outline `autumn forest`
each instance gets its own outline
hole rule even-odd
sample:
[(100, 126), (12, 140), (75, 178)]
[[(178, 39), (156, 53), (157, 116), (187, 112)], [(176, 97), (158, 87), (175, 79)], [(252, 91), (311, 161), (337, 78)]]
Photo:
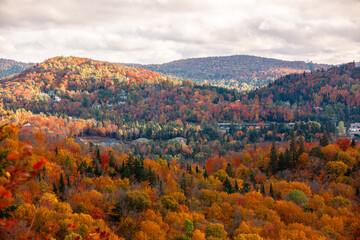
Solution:
[[(0, 80), (0, 239), (93, 239), (178, 240), (227, 239), (236, 240), (287, 239), (295, 240), (338, 239), (351, 240), (360, 239), (360, 145), (358, 141), (360, 123), (360, 67), (354, 62), (336, 66), (304, 64), (287, 66), (273, 60), (266, 62), (272, 66), (264, 70), (262, 59), (250, 63), (248, 72), (236, 69), (248, 76), (270, 71), (273, 77), (254, 78), (249, 88), (223, 86), (227, 76), (220, 82), (199, 82), (196, 67), (206, 68), (207, 77), (213, 75), (218, 57), (208, 63), (203, 59), (195, 64), (181, 61), (164, 67), (169, 73), (159, 73), (161, 66), (132, 66), (92, 60), (87, 58), (61, 56), (49, 59), (41, 63), (14, 67), (15, 62), (5, 61), (6, 71), (15, 70)], [(174, 74), (182, 66), (181, 76), (175, 78), (167, 74)], [(297, 68), (290, 71), (286, 67)], [(196, 83), (190, 79), (195, 76)]]

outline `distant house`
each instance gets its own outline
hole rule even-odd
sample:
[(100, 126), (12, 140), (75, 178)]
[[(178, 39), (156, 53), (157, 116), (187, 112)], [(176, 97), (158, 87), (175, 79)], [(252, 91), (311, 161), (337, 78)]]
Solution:
[(180, 143), (184, 142), (185, 144), (187, 140), (188, 139), (181, 137), (175, 137), (175, 138), (168, 140), (171, 141), (176, 141)]
[(315, 110), (323, 111), (323, 107), (316, 106), (312, 108), (314, 109)]
[(350, 123), (349, 133), (350, 132), (360, 132), (360, 123)]
[(102, 105), (98, 103), (94, 103), (92, 106), (92, 108), (100, 108), (101, 106)]
[(290, 102), (288, 101), (286, 101), (282, 103), (285, 104), (283, 105), (290, 106)]
[(112, 103), (107, 103), (108, 108), (109, 107), (113, 107), (115, 105)]
[(117, 104), (122, 105), (126, 103), (126, 101), (122, 100), (121, 100), (117, 102), (119, 103)]
[(55, 96), (54, 99), (55, 102), (60, 102), (61, 100), (61, 98), (57, 96)]
[(134, 139), (133, 143), (145, 143), (151, 141), (149, 139), (145, 138), (139, 138), (135, 140)]
[(54, 95), (54, 91), (52, 90), (48, 91), (47, 94), (51, 96)]
[(27, 122), (28, 123), (23, 124), (23, 127), (28, 127), (26, 128), (32, 127), (31, 123)]

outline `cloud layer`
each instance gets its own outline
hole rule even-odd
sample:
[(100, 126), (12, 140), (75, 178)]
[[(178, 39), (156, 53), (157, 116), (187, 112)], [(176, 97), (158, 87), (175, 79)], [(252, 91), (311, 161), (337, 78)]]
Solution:
[(0, 0), (0, 58), (7, 58), (30, 62), (39, 62), (58, 55), (71, 55), (118, 62), (149, 63), (161, 63), (183, 58), (241, 54), (246, 54), (290, 60), (310, 60), (314, 62), (338, 64), (360, 59), (360, 0), (354, 0), (229, 0), (76, 0)]

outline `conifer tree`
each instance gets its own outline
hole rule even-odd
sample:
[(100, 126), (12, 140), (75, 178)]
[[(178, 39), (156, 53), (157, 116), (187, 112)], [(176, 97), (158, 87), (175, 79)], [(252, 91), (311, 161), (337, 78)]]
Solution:
[(295, 169), (297, 165), (297, 161), (298, 157), (297, 152), (295, 139), (294, 134), (291, 138), (290, 145), (290, 168)]
[(234, 191), (232, 186), (228, 178), (228, 176), (223, 183), (224, 191), (228, 193), (229, 194), (233, 193)]
[(65, 183), (62, 172), (60, 175), (59, 186), (59, 192), (60, 194), (64, 194), (65, 193), (65, 189), (66, 187)]
[(245, 180), (244, 180), (242, 189), (240, 190), (245, 193), (246, 193), (250, 191), (251, 189), (251, 185)]
[(110, 154), (109, 162), (109, 166), (113, 168), (117, 167), (116, 166), (115, 158), (111, 151), (110, 150), (109, 156)]
[(270, 185), (270, 191), (269, 192), (271, 197), (275, 200), (276, 200), (274, 192), (272, 182)]
[(356, 145), (355, 138), (353, 138), (351, 143), (351, 147), (354, 148)]
[(261, 188), (260, 192), (264, 195), (265, 195), (265, 188), (263, 183), (261, 186)]
[(279, 166), (277, 151), (276, 148), (275, 143), (274, 141), (270, 150), (270, 165), (269, 163), (270, 170), (272, 174), (276, 174), (278, 172)]
[(284, 153), (280, 152), (278, 159), (278, 170), (281, 171), (285, 170), (286, 168), (286, 159)]
[(54, 179), (53, 186), (53, 191), (56, 195), (57, 194), (59, 193), (59, 188), (58, 188), (56, 183)]
[(324, 132), (321, 139), (320, 140), (320, 146), (322, 147), (324, 147), (330, 144), (329, 143), (328, 137), (326, 132)]
[(233, 168), (232, 167), (231, 163), (228, 163), (226, 169), (225, 170), (229, 177), (233, 178), (234, 176)]
[(204, 175), (203, 173), (204, 178), (208, 178), (209, 176), (207, 172), (206, 168), (204, 168)]
[(240, 191), (236, 178), (235, 180), (234, 191), (237, 192), (239, 192), (239, 189)]

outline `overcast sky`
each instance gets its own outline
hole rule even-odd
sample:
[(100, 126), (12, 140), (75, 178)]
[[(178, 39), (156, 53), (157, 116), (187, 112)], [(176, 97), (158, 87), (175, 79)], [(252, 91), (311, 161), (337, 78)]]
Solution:
[(245, 54), (289, 60), (300, 60), (335, 64), (360, 60), (360, 0), (0, 0), (0, 58), (7, 58), (27, 62), (40, 62), (48, 58), (61, 55), (66, 56), (70, 55), (117, 62), (146, 63), (162, 63), (183, 58)]

